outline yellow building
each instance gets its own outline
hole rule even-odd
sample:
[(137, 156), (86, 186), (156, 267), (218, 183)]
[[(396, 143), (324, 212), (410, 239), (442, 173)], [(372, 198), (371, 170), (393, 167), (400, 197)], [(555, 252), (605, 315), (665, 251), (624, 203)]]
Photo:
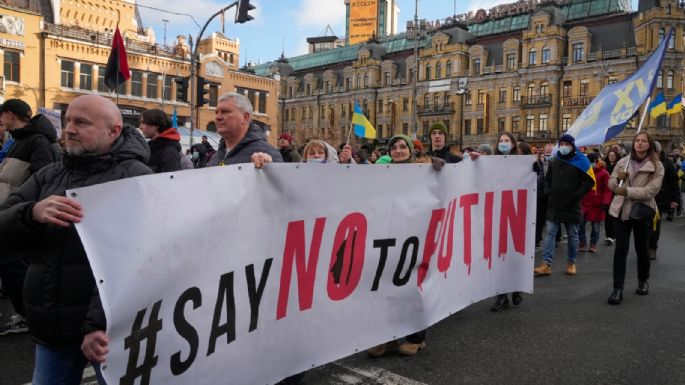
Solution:
[[(85, 94), (97, 94), (111, 98), (120, 106), (125, 122), (137, 127), (140, 113), (149, 108), (160, 108), (170, 114), (177, 111), (179, 124), (190, 128), (190, 107), (188, 103), (177, 99), (175, 78), (189, 76), (191, 50), (184, 37), (180, 35), (170, 47), (156, 44), (153, 30), (143, 28), (134, 2), (102, 0), (66, 0), (61, 2), (59, 12), (53, 12), (51, 1), (26, 2), (19, 0), (11, 0), (0, 5), (0, 46), (2, 50), (4, 74), (0, 99), (21, 98), (30, 104), (35, 111), (42, 107), (64, 114), (68, 105), (75, 97)], [(239, 70), (239, 43), (219, 33), (215, 33), (201, 41), (198, 48), (201, 66), (200, 72), (209, 82), (209, 104), (200, 108), (196, 128), (215, 131), (213, 119), (218, 96), (227, 92), (241, 92), (251, 99), (255, 111), (254, 120), (266, 129), (272, 142), (277, 135), (277, 113), (278, 81)], [(104, 83), (105, 69), (117, 20), (126, 46), (131, 78), (120, 86), (117, 93), (111, 92)]]

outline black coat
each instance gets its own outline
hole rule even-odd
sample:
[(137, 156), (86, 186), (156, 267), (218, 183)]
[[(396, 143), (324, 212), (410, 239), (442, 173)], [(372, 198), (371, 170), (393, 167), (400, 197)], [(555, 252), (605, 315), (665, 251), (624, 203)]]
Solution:
[(659, 193), (655, 196), (656, 203), (661, 212), (670, 212), (671, 208), (670, 206), (672, 202), (679, 202), (680, 194), (680, 190), (678, 184), (678, 177), (676, 167), (672, 160), (662, 154), (660, 160), (664, 168), (664, 175)]
[(244, 138), (226, 155), (226, 147), (224, 139), (221, 139), (217, 153), (216, 152), (207, 166), (227, 165), (231, 164), (250, 163), (252, 154), (258, 152), (263, 152), (269, 154), (272, 158), (274, 162), (283, 162), (283, 159), (278, 149), (268, 143), (265, 136), (260, 127), (252, 123)]
[[(560, 223), (567, 223), (576, 224), (580, 223), (581, 216), (580, 203), (583, 196), (593, 188), (594, 182), (590, 176), (571, 164), (556, 157), (551, 162), (548, 170), (545, 176), (545, 189), (548, 203), (547, 210), (547, 219), (553, 222)], [(573, 152), (565, 157), (567, 159), (572, 159), (576, 153)]]
[(439, 158), (443, 160), (447, 163), (456, 163), (461, 162), (462, 158), (451, 153), (448, 146), (444, 146), (441, 150), (429, 151), (426, 152), (426, 155), (433, 157)]
[(0, 247), (21, 250), (27, 257), (30, 263), (24, 282), (24, 297), (26, 316), (31, 333), (38, 342), (51, 346), (81, 344), (84, 334), (96, 330), (106, 330), (106, 322), (91, 269), (81, 241), (73, 224), (66, 228), (38, 223), (32, 220), (32, 209), (36, 202), (53, 195), (65, 196), (65, 190), (153, 173), (145, 164), (149, 155), (149, 148), (143, 137), (134, 128), (126, 127), (114, 144), (110, 152), (102, 155), (71, 156), (65, 154), (60, 162), (54, 163), (33, 174), (0, 208), (0, 231), (3, 241)]
[(177, 171), (182, 169), (180, 163), (180, 156), (181, 146), (178, 141), (165, 138), (158, 138), (155, 139), (148, 142), (150, 149), (150, 158), (148, 165), (154, 173), (159, 173)]

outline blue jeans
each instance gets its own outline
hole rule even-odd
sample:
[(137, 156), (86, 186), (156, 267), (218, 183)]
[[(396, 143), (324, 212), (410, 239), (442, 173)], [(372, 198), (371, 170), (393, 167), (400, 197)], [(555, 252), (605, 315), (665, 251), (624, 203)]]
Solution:
[[(556, 237), (557, 234), (560, 230), (561, 223), (558, 223), (547, 220), (546, 223), (546, 234), (543, 255), (543, 261), (550, 266), (554, 257)], [(564, 223), (566, 229), (568, 240), (568, 257), (568, 263), (575, 263), (578, 252), (578, 246), (579, 242), (578, 235), (578, 224)]]
[[(598, 222), (589, 222), (591, 226), (590, 235), (590, 245), (596, 245), (599, 239), (599, 235), (600, 229), (599, 231), (600, 223)], [(579, 239), (580, 244), (587, 245), (586, 238), (586, 221), (584, 217), (582, 217), (578, 233)]]
[[(80, 345), (73, 345), (62, 347), (51, 347), (44, 345), (36, 344), (35, 366), (32, 381), (33, 385), (77, 385), (81, 384), (84, 370), (87, 364), (87, 359), (82, 353)], [(93, 364), (99, 384), (106, 384), (101, 373), (99, 364)]]

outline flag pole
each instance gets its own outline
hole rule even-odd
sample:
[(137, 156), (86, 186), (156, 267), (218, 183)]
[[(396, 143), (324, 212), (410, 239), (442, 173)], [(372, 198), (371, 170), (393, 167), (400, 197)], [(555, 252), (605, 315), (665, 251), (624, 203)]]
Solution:
[[(117, 57), (116, 60), (116, 84), (115, 89), (116, 101), (116, 105), (119, 106), (119, 94), (118, 90), (119, 86), (120, 62), (119, 57)], [(120, 14), (120, 10), (117, 9), (117, 22), (116, 29), (119, 30)], [(116, 55), (119, 56), (119, 53)]]
[[(649, 96), (646, 101), (645, 108), (642, 114), (637, 130), (636, 135), (639, 134), (642, 128), (648, 110), (651, 102), (651, 96)], [(630, 164), (629, 160), (626, 164), (624, 168), (624, 172), (628, 172), (629, 162)], [(633, 146), (631, 145), (630, 151), (628, 155), (630, 156), (631, 155), (633, 150)], [(622, 187), (624, 182), (622, 179), (619, 183), (619, 187)]]

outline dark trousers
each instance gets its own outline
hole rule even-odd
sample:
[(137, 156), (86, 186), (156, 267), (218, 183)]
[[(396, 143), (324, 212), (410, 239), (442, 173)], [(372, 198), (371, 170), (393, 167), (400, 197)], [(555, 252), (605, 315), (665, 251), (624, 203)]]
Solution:
[(0, 278), (2, 281), (3, 292), (9, 297), (17, 313), (22, 316), (25, 316), (23, 301), (23, 285), (28, 265), (24, 259), (20, 258), (13, 258), (0, 263)]
[(616, 237), (616, 243), (613, 266), (614, 288), (623, 288), (625, 279), (626, 267), (626, 263), (629, 247), (630, 236), (632, 230), (634, 241), (634, 245), (637, 257), (638, 280), (643, 281), (649, 279), (650, 261), (648, 250), (648, 244), (651, 227), (651, 223), (644, 221), (639, 222), (632, 220), (625, 221), (617, 219), (615, 223)]
[(543, 235), (543, 231), (546, 221), (547, 201), (546, 197), (544, 198), (538, 198), (537, 201), (536, 225), (535, 240), (535, 245), (537, 245), (541, 242)]
[(650, 232), (649, 241), (649, 249), (654, 250), (658, 249), (658, 243), (660, 236), (660, 230), (662, 221), (660, 218), (656, 223), (656, 229)]
[(416, 344), (424, 342), (426, 338), (426, 331), (424, 328), (424, 330), (417, 332), (407, 336), (406, 337), (407, 342), (414, 344)]
[(618, 219), (608, 214), (608, 208), (605, 212), (605, 223), (604, 221), (605, 229), (605, 234), (606, 238), (609, 238), (616, 239), (615, 230), (615, 223)]

